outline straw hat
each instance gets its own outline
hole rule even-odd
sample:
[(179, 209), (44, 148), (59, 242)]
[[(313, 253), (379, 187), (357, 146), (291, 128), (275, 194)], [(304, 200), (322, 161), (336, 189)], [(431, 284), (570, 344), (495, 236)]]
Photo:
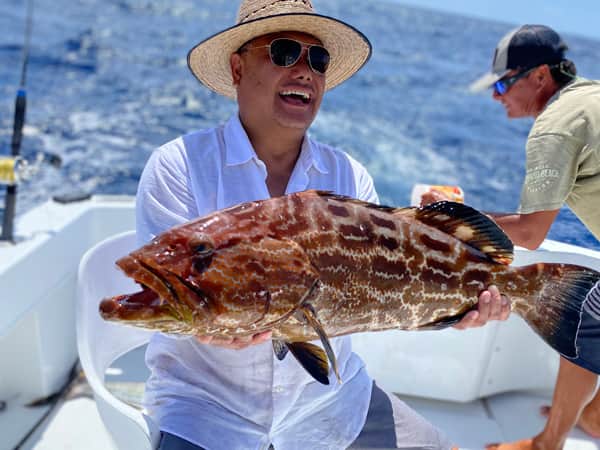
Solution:
[(326, 75), (326, 90), (333, 88), (350, 77), (364, 65), (371, 55), (371, 44), (363, 34), (352, 26), (331, 17), (316, 14), (310, 0), (243, 0), (239, 8), (236, 25), (212, 36), (193, 47), (188, 54), (188, 66), (196, 78), (210, 89), (218, 93), (232, 98), (236, 98), (236, 90), (232, 83), (230, 64), (230, 55), (236, 51), (245, 43), (254, 38), (275, 32), (290, 31), (303, 32), (314, 36), (320, 40), (332, 56)]

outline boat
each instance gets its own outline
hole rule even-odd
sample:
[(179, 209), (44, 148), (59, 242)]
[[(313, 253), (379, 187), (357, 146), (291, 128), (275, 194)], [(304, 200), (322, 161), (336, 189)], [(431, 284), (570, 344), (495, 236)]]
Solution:
[[(0, 450), (29, 449), (46, 450), (69, 449), (101, 450), (112, 449), (150, 449), (157, 439), (156, 426), (142, 414), (141, 399), (148, 371), (144, 363), (144, 349), (149, 333), (112, 324), (111, 333), (103, 335), (96, 306), (100, 299), (89, 286), (117, 289), (129, 282), (113, 268), (114, 256), (125, 254), (134, 243), (134, 197), (123, 195), (58, 195), (21, 215), (12, 223), (17, 188), (11, 186), (8, 190), (0, 247), (0, 362)], [(539, 405), (550, 404), (559, 358), (518, 316), (501, 323), (494, 322), (478, 329), (416, 332), (394, 331), (353, 335), (354, 350), (362, 356), (371, 375), (386, 389), (396, 394), (465, 449), (481, 449), (487, 443), (530, 437), (542, 429), (545, 419), (538, 414)], [(568, 262), (600, 269), (600, 252), (556, 241), (546, 240), (538, 251), (516, 250), (515, 265), (536, 261)], [(25, 112), (25, 79), (32, 22), (33, 0), (29, 0), (21, 80), (16, 102), (12, 155), (3, 167), (16, 167)], [(600, 439), (593, 439), (575, 428), (566, 443), (565, 450), (600, 450)], [(58, 164), (57, 155), (46, 154), (37, 160)], [(107, 283), (104, 271), (109, 274), (114, 285)]]
[[(120, 407), (142, 417), (140, 402), (147, 371), (143, 361), (144, 345), (139, 346), (116, 359), (104, 373), (91, 374), (94, 382), (87, 382), (79, 362), (80, 356), (84, 367), (90, 368), (89, 353), (103, 343), (86, 342), (95, 330), (81, 331), (81, 267), (108, 242), (119, 243), (112, 251), (126, 253), (133, 244), (134, 198), (130, 196), (95, 195), (69, 198), (53, 198), (16, 218), (13, 240), (0, 242), (0, 297), (4, 311), (0, 316), (0, 450), (25, 449), (79, 449), (148, 448), (143, 441), (152, 430), (142, 425), (127, 428), (127, 420), (119, 420)], [(558, 365), (558, 356), (519, 318), (514, 316), (505, 322), (492, 322), (481, 328), (462, 331), (452, 330), (415, 332), (397, 331), (353, 335), (354, 348), (364, 360), (371, 375), (385, 388), (395, 393), (430, 421), (445, 431), (460, 448), (481, 449), (486, 443), (530, 437), (541, 430), (545, 421), (538, 413), (539, 406), (550, 402)], [(600, 252), (547, 239), (537, 251), (516, 248), (514, 265), (536, 261), (568, 262), (600, 269)], [(590, 450), (600, 448), (600, 442), (575, 429), (571, 432), (565, 450)]]

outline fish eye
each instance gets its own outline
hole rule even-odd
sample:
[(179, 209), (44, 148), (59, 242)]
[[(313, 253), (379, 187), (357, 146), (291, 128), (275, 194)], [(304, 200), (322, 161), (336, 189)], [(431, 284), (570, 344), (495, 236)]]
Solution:
[(211, 254), (213, 251), (213, 246), (208, 243), (201, 243), (197, 245), (196, 245), (192, 248), (195, 254), (201, 255), (204, 256)]
[(196, 238), (192, 238), (189, 242), (189, 247), (191, 251), (195, 254), (199, 256), (207, 256), (213, 253), (214, 249), (213, 244), (200, 237)]

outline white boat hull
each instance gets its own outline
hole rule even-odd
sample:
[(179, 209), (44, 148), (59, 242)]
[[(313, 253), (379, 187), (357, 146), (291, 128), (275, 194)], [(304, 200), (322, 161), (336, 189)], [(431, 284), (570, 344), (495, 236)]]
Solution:
[(0, 316), (0, 359), (2, 366), (0, 373), (0, 400), (10, 398), (25, 404), (56, 392), (63, 385), (72, 366), (77, 360), (75, 329), (75, 290), (77, 270), (80, 258), (88, 248), (103, 239), (118, 232), (134, 228), (134, 201), (132, 197), (111, 196), (107, 197), (94, 197), (89, 200), (65, 205), (50, 201), (20, 217), (15, 226), (16, 244), (0, 243), (0, 296), (3, 312)]

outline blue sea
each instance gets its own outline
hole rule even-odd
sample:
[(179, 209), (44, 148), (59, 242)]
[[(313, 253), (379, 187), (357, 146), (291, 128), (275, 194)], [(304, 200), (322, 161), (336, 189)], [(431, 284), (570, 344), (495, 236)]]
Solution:
[[(64, 161), (61, 169), (45, 168), (32, 180), (19, 185), (17, 211), (19, 215), (53, 195), (74, 192), (134, 194), (141, 169), (154, 148), (186, 132), (219, 124), (235, 111), (235, 103), (204, 89), (191, 75), (186, 66), (187, 51), (200, 40), (234, 23), (237, 3), (229, 0), (35, 0), (33, 30), (27, 77), (28, 108), (22, 154), (30, 158), (40, 150), (59, 154)], [(350, 9), (346, 0), (314, 0), (319, 11), (342, 19), (361, 29), (373, 42), (374, 52), (370, 62), (358, 74), (326, 95), (319, 115), (311, 129), (312, 136), (346, 150), (370, 169), (383, 204), (408, 205), (411, 188), (416, 183), (460, 185), (466, 191), (466, 202), (481, 210), (510, 212), (517, 208), (524, 171), (524, 144), (532, 122), (528, 119), (508, 121), (503, 108), (488, 95), (471, 95), (467, 84), (488, 69), (497, 40), (516, 24), (493, 22), (410, 7), (391, 1), (352, 0)], [(26, 9), (24, 0), (1, 0), (0, 5), (0, 129), (0, 156), (9, 154), (13, 122), (14, 100), (20, 77)], [(576, 36), (564, 35), (581, 75), (600, 79), (600, 42)], [(598, 249), (600, 245), (568, 209), (563, 209), (552, 229), (549, 238)], [(0, 204), (4, 205), (4, 191), (0, 188)]]

